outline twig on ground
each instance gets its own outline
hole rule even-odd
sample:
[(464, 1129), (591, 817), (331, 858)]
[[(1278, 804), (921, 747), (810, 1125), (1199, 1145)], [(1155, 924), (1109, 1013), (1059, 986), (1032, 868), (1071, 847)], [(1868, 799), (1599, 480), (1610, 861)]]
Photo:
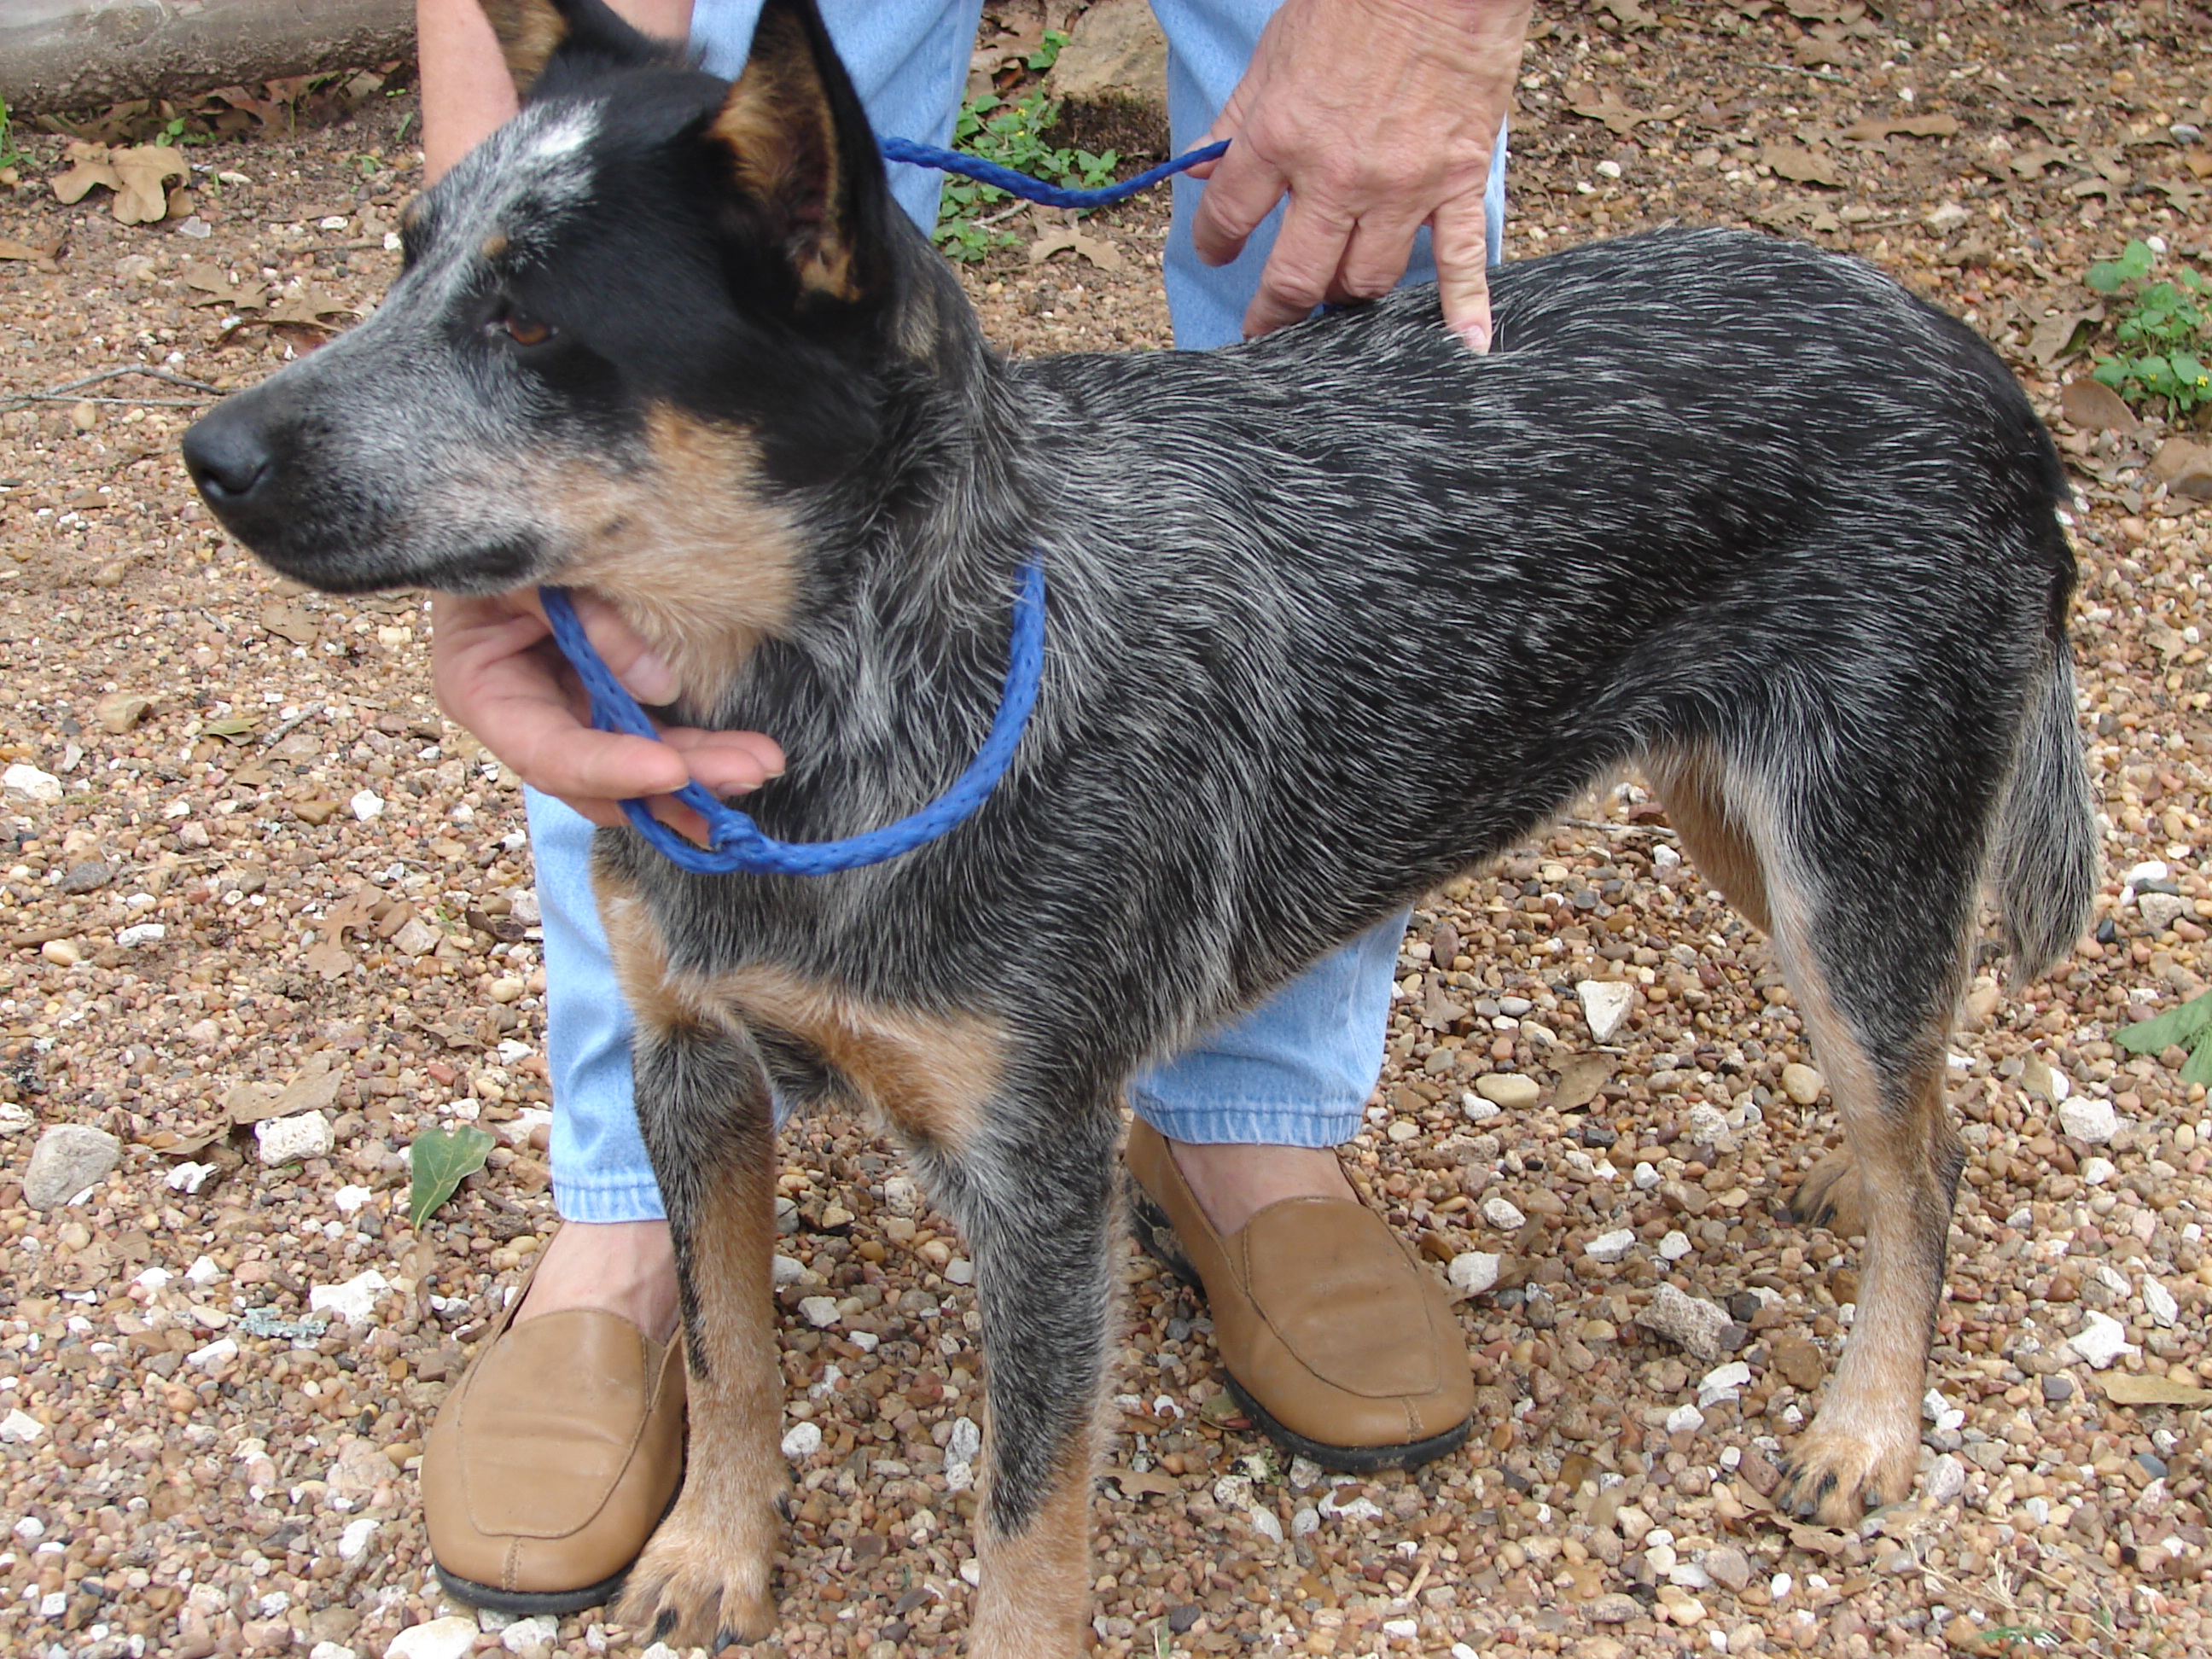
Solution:
[[(40, 402), (65, 401), (165, 407), (200, 407), (210, 398), (222, 397), (222, 388), (166, 370), (139, 365), (127, 365), (107, 369), (41, 392), (11, 394), (0, 400), (0, 404), (15, 405)], [(72, 396), (84, 388), (135, 374), (207, 394), (206, 398), (190, 399), (141, 398)]]

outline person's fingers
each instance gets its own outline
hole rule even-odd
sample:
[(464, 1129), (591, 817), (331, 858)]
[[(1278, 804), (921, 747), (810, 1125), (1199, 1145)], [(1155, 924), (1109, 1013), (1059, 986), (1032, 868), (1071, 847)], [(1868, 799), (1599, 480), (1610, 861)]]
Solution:
[(1336, 278), (1353, 223), (1304, 198), (1293, 196), (1242, 325), (1246, 337), (1255, 337), (1304, 318), (1327, 298)]
[(1346, 246), (1330, 296), (1331, 300), (1366, 301), (1378, 299), (1390, 292), (1403, 277), (1411, 261), (1419, 222), (1395, 215), (1369, 214), (1359, 220)]
[(662, 734), (670, 746), (681, 755), (693, 778), (716, 795), (725, 796), (747, 793), (783, 773), (785, 762), (780, 747), (763, 734), (742, 732), (712, 732), (687, 728), (671, 728)]
[(1492, 322), (1486, 278), (1486, 226), (1481, 195), (1476, 191), (1440, 206), (1431, 219), (1432, 247), (1438, 274), (1439, 297), (1446, 325), (1477, 354), (1486, 354), (1492, 344)]
[[(673, 700), (680, 690), (672, 669), (611, 606), (586, 592), (571, 594), (572, 605), (592, 646), (607, 667), (641, 704), (659, 705)], [(531, 603), (537, 603), (533, 590)]]
[(1192, 222), (1193, 246), (1202, 261), (1212, 265), (1227, 264), (1237, 258), (1252, 234), (1285, 193), (1288, 185), (1284, 174), (1248, 143), (1234, 145), (1214, 166)]

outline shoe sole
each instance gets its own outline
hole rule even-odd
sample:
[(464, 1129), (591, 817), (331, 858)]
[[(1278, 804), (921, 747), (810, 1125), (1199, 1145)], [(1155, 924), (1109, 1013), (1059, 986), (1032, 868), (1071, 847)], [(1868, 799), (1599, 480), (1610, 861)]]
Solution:
[[(1470, 1437), (1474, 1417), (1440, 1434), (1420, 1441), (1380, 1447), (1334, 1445), (1312, 1440), (1283, 1425), (1255, 1400), (1224, 1364), (1220, 1371), (1231, 1395), (1255, 1427), (1278, 1446), (1334, 1473), (1365, 1474), (1394, 1468), (1413, 1468), (1457, 1450)], [(1139, 1246), (1205, 1302), (1207, 1298), (1204, 1283), (1182, 1251), (1171, 1219), (1133, 1180), (1128, 1183), (1130, 1229)]]
[(451, 1598), (470, 1607), (525, 1617), (538, 1615), (566, 1615), (611, 1604), (623, 1587), (630, 1569), (627, 1567), (599, 1584), (572, 1590), (534, 1592), (504, 1589), (468, 1580), (433, 1562), (437, 1581)]

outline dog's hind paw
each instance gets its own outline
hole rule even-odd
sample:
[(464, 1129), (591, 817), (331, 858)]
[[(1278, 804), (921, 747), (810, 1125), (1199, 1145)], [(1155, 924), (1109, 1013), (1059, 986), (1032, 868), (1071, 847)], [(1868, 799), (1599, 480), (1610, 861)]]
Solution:
[(1902, 1437), (1874, 1438), (1855, 1433), (1824, 1431), (1817, 1422), (1790, 1451), (1773, 1498), (1777, 1506), (1785, 1513), (1835, 1528), (1854, 1526), (1867, 1510), (1901, 1501), (1910, 1494), (1917, 1463), (1917, 1441), (1909, 1431)]
[(1864, 1236), (1866, 1214), (1862, 1176), (1849, 1151), (1839, 1151), (1820, 1160), (1793, 1194), (1789, 1206), (1791, 1218), (1801, 1224), (1822, 1226), (1842, 1237)]
[(752, 1643), (766, 1638), (775, 1627), (775, 1603), (769, 1583), (771, 1553), (763, 1550), (748, 1560), (731, 1551), (728, 1540), (708, 1529), (685, 1527), (681, 1505), (662, 1524), (632, 1571), (616, 1615), (621, 1623), (678, 1650), (702, 1647), (718, 1652), (734, 1643)]

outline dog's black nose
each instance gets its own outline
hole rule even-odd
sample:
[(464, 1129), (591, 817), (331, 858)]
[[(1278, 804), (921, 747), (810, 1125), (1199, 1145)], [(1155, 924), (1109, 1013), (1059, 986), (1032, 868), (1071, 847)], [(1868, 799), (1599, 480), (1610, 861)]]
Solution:
[(182, 441), (183, 456), (192, 480), (210, 505), (219, 510), (244, 504), (270, 472), (275, 454), (263, 423), (238, 404), (220, 406), (188, 429)]

